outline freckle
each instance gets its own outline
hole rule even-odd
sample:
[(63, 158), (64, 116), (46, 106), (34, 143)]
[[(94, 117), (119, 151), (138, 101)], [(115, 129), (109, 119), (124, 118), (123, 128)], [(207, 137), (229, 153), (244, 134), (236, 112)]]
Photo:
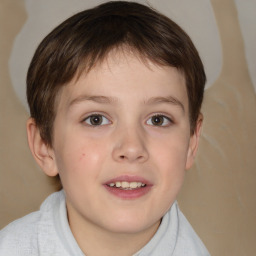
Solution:
[(85, 153), (84, 153), (80, 156), (79, 161), (80, 161), (85, 157)]

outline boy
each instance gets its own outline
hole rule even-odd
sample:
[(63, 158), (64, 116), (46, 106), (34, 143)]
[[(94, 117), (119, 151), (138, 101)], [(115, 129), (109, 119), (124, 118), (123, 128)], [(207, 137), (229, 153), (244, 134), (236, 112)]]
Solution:
[(183, 182), (185, 171), (191, 167), (197, 150), (202, 120), (200, 110), (206, 78), (202, 63), (194, 46), (189, 38), (180, 27), (166, 17), (147, 7), (137, 3), (117, 1), (106, 3), (92, 9), (81, 12), (68, 19), (51, 32), (40, 44), (32, 60), (27, 77), (27, 95), (31, 116), (27, 123), (28, 140), (31, 151), (35, 159), (45, 173), (50, 176), (59, 175), (63, 190), (47, 197), (40, 210), (10, 224), (0, 232), (0, 255), (85, 255), (89, 256), (138, 255), (210, 255), (178, 208), (175, 200)]

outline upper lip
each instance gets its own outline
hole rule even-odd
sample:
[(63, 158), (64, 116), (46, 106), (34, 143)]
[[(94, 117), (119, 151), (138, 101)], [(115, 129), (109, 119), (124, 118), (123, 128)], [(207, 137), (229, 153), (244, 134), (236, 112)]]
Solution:
[(106, 185), (112, 183), (119, 182), (117, 181), (122, 182), (124, 181), (129, 182), (140, 182), (147, 185), (152, 185), (148, 180), (142, 177), (138, 176), (122, 175), (117, 177), (116, 177), (105, 182), (104, 184)]

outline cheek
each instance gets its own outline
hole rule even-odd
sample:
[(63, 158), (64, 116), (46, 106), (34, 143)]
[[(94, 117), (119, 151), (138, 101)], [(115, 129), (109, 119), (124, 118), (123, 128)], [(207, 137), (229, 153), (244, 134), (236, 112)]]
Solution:
[[(152, 155), (156, 155), (155, 160), (160, 170), (159, 171), (161, 174), (164, 183), (172, 183), (172, 185), (179, 186), (182, 184), (184, 177), (187, 158), (188, 144), (187, 140), (182, 138), (178, 139), (174, 138), (170, 139), (164, 141), (161, 145), (157, 144), (153, 147), (155, 152), (152, 152)], [(165, 187), (168, 189), (168, 186)]]
[(182, 185), (185, 173), (185, 168), (186, 158), (182, 156), (176, 152), (172, 152), (172, 154), (164, 154), (159, 158), (159, 162), (161, 170), (161, 174), (163, 182), (165, 185), (165, 189), (168, 190), (179, 190), (180, 186)]
[(152, 145), (153, 152), (152, 155), (155, 155), (159, 161), (161, 163), (171, 167), (171, 166), (175, 167), (176, 165), (178, 168), (185, 167), (188, 150), (189, 140), (183, 135), (184, 136), (180, 136), (176, 135), (178, 136), (172, 136), (165, 138), (164, 138), (160, 141), (158, 143), (154, 142), (154, 145)]
[(107, 150), (106, 143), (102, 143), (95, 140), (87, 140), (80, 144), (76, 151), (77, 153), (77, 163), (80, 164), (80, 163), (86, 166), (91, 165), (96, 165), (101, 163), (104, 161), (105, 161), (107, 154)]
[(104, 147), (98, 143), (89, 139), (85, 140), (77, 140), (73, 139), (72, 141), (66, 141), (66, 143), (61, 145), (57, 151), (59, 153), (56, 158), (58, 167), (61, 175), (82, 175), (86, 173), (90, 172), (94, 169), (97, 170), (97, 166), (101, 164), (105, 157)]

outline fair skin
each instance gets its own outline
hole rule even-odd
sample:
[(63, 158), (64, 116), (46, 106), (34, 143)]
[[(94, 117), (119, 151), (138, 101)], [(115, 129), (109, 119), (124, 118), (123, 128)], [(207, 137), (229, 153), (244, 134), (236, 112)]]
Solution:
[(194, 135), (190, 134), (188, 99), (183, 75), (173, 67), (161, 67), (150, 62), (146, 64), (131, 54), (117, 53), (112, 53), (107, 59), (92, 69), (88, 74), (84, 74), (77, 80), (71, 81), (61, 92), (54, 126), (53, 147), (48, 147), (42, 139), (33, 119), (29, 119), (27, 126), (29, 145), (36, 160), (47, 175), (52, 176), (59, 174), (65, 191), (70, 228), (83, 252), (88, 256), (132, 255), (146, 244), (152, 237), (158, 228), (161, 219), (174, 202), (183, 182), (185, 170), (191, 168), (197, 149), (199, 136), (202, 120), (201, 115), (198, 120)]

